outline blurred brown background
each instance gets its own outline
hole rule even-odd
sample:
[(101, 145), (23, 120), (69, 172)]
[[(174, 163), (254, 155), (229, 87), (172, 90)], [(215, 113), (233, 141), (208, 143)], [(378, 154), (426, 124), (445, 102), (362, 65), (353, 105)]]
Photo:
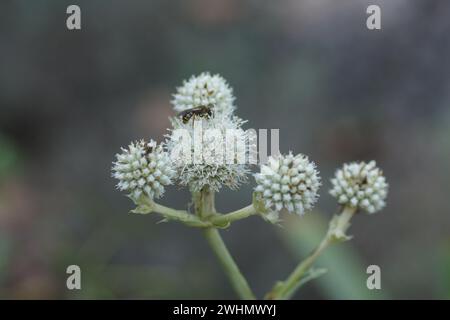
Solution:
[[(129, 141), (143, 137), (162, 140), (173, 112), (169, 102), (176, 86), (191, 75), (206, 71), (223, 75), (234, 88), (239, 116), (249, 120), (248, 128), (280, 128), (281, 150), (305, 153), (318, 164), (324, 182), (317, 210), (282, 230), (254, 217), (238, 223), (222, 234), (259, 297), (278, 279), (284, 278), (300, 258), (310, 250), (336, 205), (328, 194), (329, 179), (337, 166), (346, 161), (377, 159), (391, 185), (387, 208), (377, 215), (356, 217), (351, 229), (354, 239), (327, 255), (318, 265), (329, 268), (330, 273), (304, 287), (295, 298), (450, 298), (450, 64), (450, 3), (446, 1), (309, 0), (267, 1), (213, 0), (175, 1), (102, 1), (2, 0), (0, 6), (0, 298), (232, 298), (236, 297), (199, 231), (173, 223), (157, 224), (157, 217), (127, 214), (133, 203), (116, 191), (109, 171), (114, 154)], [(218, 197), (219, 210), (231, 211), (249, 203), (253, 179), (238, 192), (223, 190)], [(365, 287), (365, 268), (372, 263), (382, 267), (382, 291), (370, 292)], [(82, 291), (68, 291), (65, 286), (67, 265), (78, 264), (82, 271)], [(184, 209), (189, 199), (188, 191), (172, 186), (161, 202)], [(367, 5), (379, 4), (382, 11), (382, 31), (369, 31), (366, 27)], [(66, 30), (67, 5), (78, 4), (82, 12), (82, 30)]]

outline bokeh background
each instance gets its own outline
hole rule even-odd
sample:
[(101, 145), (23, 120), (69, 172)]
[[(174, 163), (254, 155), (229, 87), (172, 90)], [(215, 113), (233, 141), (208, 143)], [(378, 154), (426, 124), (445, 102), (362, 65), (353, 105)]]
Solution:
[[(318, 164), (324, 182), (317, 210), (301, 218), (284, 215), (284, 228), (274, 227), (256, 216), (237, 223), (222, 233), (240, 267), (259, 296), (271, 288), (275, 280), (285, 278), (299, 260), (309, 252), (325, 230), (326, 222), (337, 207), (327, 192), (334, 169), (345, 161), (377, 159), (391, 185), (387, 208), (377, 215), (358, 215), (349, 231), (355, 239), (328, 252), (316, 265), (329, 268), (329, 273), (306, 285), (295, 298), (359, 299), (372, 298), (414, 299), (450, 298), (450, 64), (450, 3), (446, 1), (311, 0), (265, 1), (214, 0), (172, 1), (106, 1), (2, 0), (0, 6), (0, 298), (84, 298), (201, 299), (236, 298), (200, 232), (174, 223), (157, 224), (158, 216), (128, 214), (133, 204), (117, 191), (109, 170), (115, 153), (130, 141), (144, 137), (162, 140), (173, 112), (170, 103), (171, 95), (182, 80), (206, 70), (223, 75), (235, 90), (238, 116), (249, 120), (247, 128), (280, 128), (281, 150), (305, 153)], [(219, 211), (231, 211), (249, 203), (253, 179), (238, 192), (224, 189), (217, 197)], [(190, 198), (187, 190), (171, 187), (161, 203), (185, 209)], [(82, 290), (69, 292), (66, 287), (66, 266), (77, 263), (82, 269)], [(382, 31), (370, 31), (365, 27), (368, 4), (379, 4), (382, 11)], [(372, 264), (381, 266), (382, 290), (370, 292), (366, 287), (366, 267)], [(78, 4), (83, 14), (81, 31), (66, 30), (67, 5)]]

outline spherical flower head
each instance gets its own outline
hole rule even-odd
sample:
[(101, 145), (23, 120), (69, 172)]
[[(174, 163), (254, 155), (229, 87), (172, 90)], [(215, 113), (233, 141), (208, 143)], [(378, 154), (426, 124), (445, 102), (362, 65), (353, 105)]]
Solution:
[(211, 75), (207, 71), (197, 76), (193, 76), (188, 80), (183, 82), (182, 86), (177, 88), (177, 92), (173, 96), (172, 104), (176, 112), (180, 112), (201, 106), (213, 106), (213, 110), (214, 114), (224, 114), (231, 115), (235, 108), (234, 103), (235, 98), (231, 87), (227, 84), (226, 80), (219, 75)]
[(247, 159), (248, 153), (248, 133), (241, 128), (243, 121), (236, 117), (216, 116), (210, 119), (192, 119), (189, 123), (184, 123), (178, 118), (171, 119), (173, 127), (170, 134), (168, 134), (166, 143), (173, 165), (177, 172), (177, 179), (180, 185), (189, 187), (191, 191), (201, 191), (205, 186), (214, 191), (218, 191), (224, 186), (234, 189), (247, 180), (247, 176), (249, 172)]
[(333, 179), (331, 179), (332, 187), (330, 194), (337, 199), (340, 204), (363, 210), (369, 213), (374, 213), (382, 209), (385, 205), (385, 201), (388, 191), (388, 185), (382, 171), (377, 167), (375, 160), (368, 163), (362, 162), (354, 162), (346, 164), (340, 169), (337, 170)]
[(112, 176), (118, 180), (117, 188), (122, 191), (126, 191), (133, 200), (137, 201), (141, 195), (147, 196), (151, 199), (158, 198), (162, 196), (164, 192), (164, 186), (171, 184), (171, 180), (175, 173), (171, 166), (170, 160), (168, 154), (163, 149), (161, 145), (152, 140), (148, 144), (143, 140), (130, 143), (127, 149), (122, 148), (122, 153), (116, 155), (117, 161), (113, 163), (112, 172)]
[(287, 156), (280, 155), (275, 157), (270, 156), (266, 165), (262, 165), (260, 173), (255, 174), (256, 185), (255, 192), (263, 202), (267, 209), (279, 211), (284, 208), (291, 212), (301, 215), (307, 210), (311, 209), (317, 200), (318, 196), (317, 192), (321, 184), (319, 175), (314, 163), (308, 160), (306, 156), (299, 154), (295, 156), (290, 152)]

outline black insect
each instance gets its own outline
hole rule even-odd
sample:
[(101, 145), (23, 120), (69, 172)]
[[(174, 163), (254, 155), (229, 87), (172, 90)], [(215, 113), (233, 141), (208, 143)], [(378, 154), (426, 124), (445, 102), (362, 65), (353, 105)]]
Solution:
[(144, 146), (144, 151), (146, 155), (147, 155), (153, 152), (153, 148), (154, 150), (153, 146), (152, 146), (148, 143), (147, 142)]
[(362, 186), (364, 186), (368, 184), (368, 182), (367, 177), (364, 177), (361, 183)]
[(201, 105), (194, 108), (188, 109), (181, 112), (178, 115), (181, 119), (184, 124), (186, 124), (192, 118), (199, 117), (209, 119), (213, 114), (213, 106), (214, 105), (211, 104), (207, 105)]

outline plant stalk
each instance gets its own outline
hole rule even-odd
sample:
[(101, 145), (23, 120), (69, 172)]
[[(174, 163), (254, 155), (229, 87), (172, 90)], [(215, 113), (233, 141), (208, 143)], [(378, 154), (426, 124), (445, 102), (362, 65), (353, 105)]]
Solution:
[(273, 289), (266, 296), (267, 299), (277, 300), (280, 299), (289, 299), (295, 292), (306, 273), (312, 266), (317, 259), (329, 245), (336, 242), (348, 240), (350, 238), (345, 234), (350, 224), (349, 222), (356, 211), (354, 208), (348, 207), (343, 207), (340, 215), (336, 216), (331, 220), (328, 231), (320, 243), (313, 252), (300, 263), (289, 276), (285, 281), (277, 283)]
[(246, 280), (242, 274), (239, 269), (226, 247), (217, 229), (213, 228), (208, 228), (204, 230), (205, 236), (214, 252), (219, 260), (234, 289), (241, 299), (250, 300), (256, 299)]
[[(217, 229), (213, 227), (204, 229), (204, 234), (213, 251), (220, 262), (234, 289), (241, 299), (250, 300), (256, 299), (245, 278), (242, 274), (227, 248)], [(196, 213), (202, 218), (208, 217), (215, 214), (214, 193), (211, 189), (203, 189), (200, 196), (194, 194), (194, 202), (196, 202), (195, 207), (200, 210)]]
[(254, 207), (253, 204), (252, 204), (243, 208), (227, 214), (218, 215), (211, 218), (210, 221), (215, 225), (226, 225), (232, 222), (246, 218), (257, 213), (257, 212)]
[(203, 221), (196, 216), (185, 211), (173, 209), (153, 202), (152, 207), (152, 211), (160, 214), (164, 217), (169, 220), (173, 220), (181, 222), (193, 227), (200, 227), (204, 228), (209, 227), (213, 224)]

